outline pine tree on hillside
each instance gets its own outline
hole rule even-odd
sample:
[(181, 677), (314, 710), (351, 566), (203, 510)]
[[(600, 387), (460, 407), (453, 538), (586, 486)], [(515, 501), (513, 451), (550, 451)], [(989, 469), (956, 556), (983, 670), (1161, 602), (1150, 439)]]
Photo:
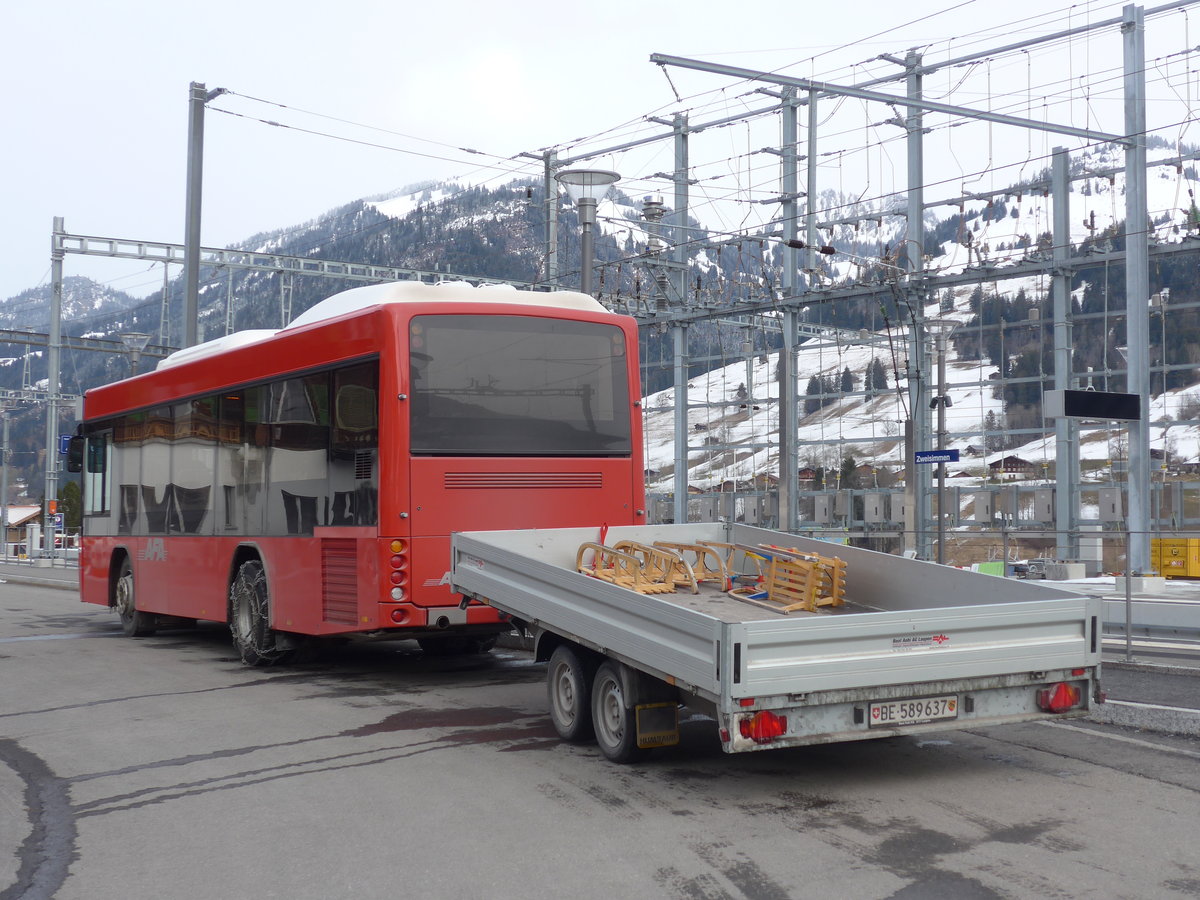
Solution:
[(804, 411), (807, 416), (814, 413), (822, 407), (822, 402), (819, 396), (822, 392), (822, 386), (821, 379), (816, 375), (812, 375), (809, 379), (806, 388), (806, 398), (804, 402)]
[(886, 371), (882, 362), (878, 357), (874, 357), (868, 366), (867, 373), (865, 380), (865, 385), (872, 394), (876, 394), (886, 392), (888, 388), (887, 377)]

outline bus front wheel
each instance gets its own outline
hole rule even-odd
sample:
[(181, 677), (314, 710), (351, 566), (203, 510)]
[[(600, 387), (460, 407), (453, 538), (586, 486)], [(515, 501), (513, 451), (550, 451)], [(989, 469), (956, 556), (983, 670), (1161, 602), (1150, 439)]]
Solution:
[(258, 560), (249, 560), (241, 564), (230, 590), (229, 622), (233, 645), (238, 652), (243, 663), (252, 666), (264, 666), (283, 661), (291, 652), (279, 648), (275, 632), (270, 628), (268, 583), (262, 563)]
[(157, 621), (154, 615), (139, 611), (136, 606), (136, 597), (133, 571), (129, 557), (124, 557), (122, 562), (115, 585), (113, 606), (120, 618), (124, 634), (133, 637), (148, 636), (155, 634)]

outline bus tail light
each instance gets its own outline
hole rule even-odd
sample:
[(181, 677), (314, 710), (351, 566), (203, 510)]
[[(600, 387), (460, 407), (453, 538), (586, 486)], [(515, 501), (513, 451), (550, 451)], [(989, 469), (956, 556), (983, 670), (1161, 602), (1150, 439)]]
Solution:
[(1079, 706), (1081, 698), (1081, 692), (1077, 687), (1065, 682), (1060, 682), (1037, 692), (1037, 704), (1043, 711), (1051, 713), (1062, 713)]
[(739, 729), (742, 737), (752, 739), (755, 743), (762, 744), (769, 743), (784, 735), (787, 730), (787, 718), (767, 710), (763, 710), (739, 720)]
[(409, 580), (408, 571), (407, 542), (401, 539), (392, 539), (387, 548), (389, 553), (388, 562), (390, 569), (388, 580), (391, 586), (389, 596), (392, 601), (400, 602), (408, 599), (406, 588)]

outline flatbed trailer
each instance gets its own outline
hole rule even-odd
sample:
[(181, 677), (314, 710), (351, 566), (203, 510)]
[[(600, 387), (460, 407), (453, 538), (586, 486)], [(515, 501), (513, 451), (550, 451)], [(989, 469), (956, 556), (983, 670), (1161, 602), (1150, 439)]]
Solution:
[[(721, 579), (671, 593), (644, 594), (578, 571), (582, 544), (598, 543), (600, 528), (580, 528), (456, 533), (452, 538), (452, 588), (503, 612), (535, 633), (535, 659), (548, 661), (548, 694), (554, 727), (565, 741), (582, 742), (595, 738), (606, 758), (629, 762), (648, 748), (677, 743), (680, 706), (714, 718), (725, 752), (739, 752), (1085, 715), (1103, 696), (1100, 689), (1101, 601), (1061, 590), (743, 525), (698, 524), (605, 528), (604, 547), (631, 540), (643, 545), (712, 542), (728, 547), (776, 547), (845, 561), (845, 604), (786, 613), (733, 596)], [(755, 579), (755, 555), (742, 552), (736, 563), (743, 581)]]

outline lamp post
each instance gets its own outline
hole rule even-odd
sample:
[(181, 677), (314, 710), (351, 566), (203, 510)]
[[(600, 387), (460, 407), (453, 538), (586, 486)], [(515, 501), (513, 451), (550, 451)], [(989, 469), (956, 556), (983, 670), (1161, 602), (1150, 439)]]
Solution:
[[(938, 394), (933, 400), (931, 405), (937, 408), (937, 448), (939, 452), (944, 451), (947, 436), (946, 423), (946, 410), (951, 404), (947, 391), (946, 376), (946, 356), (948, 335), (959, 325), (955, 321), (940, 319), (928, 321), (925, 326), (928, 332), (933, 336), (937, 358), (938, 380)], [(939, 461), (937, 476), (937, 563), (944, 564), (945, 524), (945, 461)]]
[(137, 374), (140, 355), (149, 342), (150, 335), (146, 333), (134, 332), (127, 332), (119, 335), (124, 347), (129, 351), (131, 359), (131, 377)]
[(1150, 296), (1149, 305), (1152, 314), (1157, 314), (1160, 319), (1160, 363), (1162, 374), (1163, 416), (1166, 419), (1166, 398), (1168, 377), (1167, 368), (1165, 332), (1166, 334), (1165, 319), (1170, 292), (1169, 288), (1163, 288), (1161, 291)]
[(10, 430), (9, 405), (5, 402), (0, 402), (0, 420), (2, 420), (2, 447), (0, 459), (0, 526), (3, 544), (2, 555), (6, 561), (9, 554), (9, 514), (8, 491), (9, 442)]
[(620, 179), (619, 173), (607, 170), (575, 169), (559, 171), (555, 176), (556, 180), (563, 185), (578, 209), (581, 228), (581, 292), (591, 295), (593, 289), (594, 229), (598, 202), (606, 195), (610, 186)]

